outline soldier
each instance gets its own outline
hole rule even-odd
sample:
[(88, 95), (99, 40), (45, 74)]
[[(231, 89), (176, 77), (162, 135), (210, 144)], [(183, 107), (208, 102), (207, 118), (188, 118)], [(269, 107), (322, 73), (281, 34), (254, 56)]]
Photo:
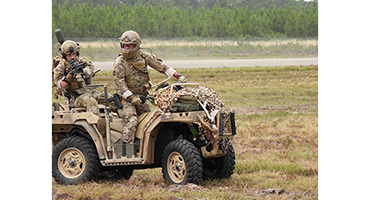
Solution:
[(136, 32), (131, 30), (123, 33), (119, 40), (122, 52), (120, 53), (118, 58), (114, 61), (114, 69), (113, 73), (114, 79), (114, 84), (116, 91), (120, 98), (123, 108), (118, 110), (118, 114), (124, 121), (124, 127), (122, 132), (123, 152), (122, 156), (124, 156), (127, 143), (133, 144), (137, 123), (137, 116), (145, 112), (149, 112), (150, 110), (148, 103), (142, 102), (138, 95), (147, 96), (150, 86), (149, 81), (150, 81), (147, 67), (148, 65), (159, 72), (164, 74), (169, 77), (174, 76), (181, 82), (185, 83), (188, 82), (186, 78), (172, 68), (164, 64), (163, 61), (152, 54), (140, 49), (141, 40), (139, 34)]
[[(75, 107), (86, 108), (88, 112), (93, 112), (96, 116), (99, 113), (98, 102), (103, 97), (101, 93), (97, 91), (85, 88), (84, 85), (86, 84), (90, 84), (90, 79), (86, 77), (92, 77), (94, 72), (94, 67), (91, 61), (86, 58), (80, 58), (79, 53), (80, 47), (76, 42), (69, 40), (62, 43), (61, 50), (62, 58), (58, 64), (53, 71), (53, 75), (54, 83), (58, 89), (62, 91), (62, 93), (67, 99), (66, 103), (69, 103), (70, 107)], [(68, 72), (68, 70), (71, 66), (71, 63), (83, 63), (83, 71), (86, 75), (82, 80), (80, 79), (78, 80), (75, 74)]]

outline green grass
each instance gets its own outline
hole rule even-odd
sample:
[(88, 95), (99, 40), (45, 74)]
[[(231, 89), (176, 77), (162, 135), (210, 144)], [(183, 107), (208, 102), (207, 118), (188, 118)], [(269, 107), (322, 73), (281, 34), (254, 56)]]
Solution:
[[(136, 170), (129, 181), (107, 182), (93, 182), (70, 186), (59, 185), (53, 182), (53, 195), (67, 199), (176, 199), (176, 197), (186, 199), (310, 199), (318, 199), (318, 66), (299, 67), (295, 66), (283, 67), (222, 68), (178, 70), (191, 81), (209, 87), (217, 92), (222, 100), (236, 112), (237, 134), (232, 141), (236, 154), (236, 163), (234, 173), (228, 180), (202, 181), (199, 187), (175, 186), (167, 185), (162, 176), (161, 169)], [(111, 71), (102, 71), (93, 79), (93, 83), (108, 83), (109, 93), (114, 94), (112, 83)], [(288, 192), (278, 195), (262, 195), (257, 193), (267, 188), (284, 189)], [(154, 71), (150, 71), (151, 80), (155, 84), (165, 76)]]

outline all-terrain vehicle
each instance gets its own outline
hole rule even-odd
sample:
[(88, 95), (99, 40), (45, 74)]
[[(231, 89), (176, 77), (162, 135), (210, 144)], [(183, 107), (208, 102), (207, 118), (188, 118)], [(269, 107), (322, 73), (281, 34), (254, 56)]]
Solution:
[[(163, 81), (153, 95), (156, 107), (152, 106), (152, 111), (138, 116), (138, 124), (134, 144), (125, 148), (133, 148), (133, 154), (122, 155), (121, 133), (123, 129), (123, 120), (110, 108), (107, 99), (104, 105), (99, 104), (100, 111), (99, 116), (89, 112), (84, 108), (73, 108), (65, 104), (55, 103), (52, 115), (52, 174), (56, 182), (62, 184), (74, 184), (101, 177), (115, 179), (129, 179), (135, 169), (141, 169), (162, 167), (163, 177), (171, 184), (184, 184), (189, 183), (200, 184), (202, 179), (230, 178), (233, 173), (235, 162), (235, 155), (231, 141), (236, 132), (234, 113), (224, 105), (215, 92), (207, 88), (194, 83), (175, 83), (170, 86)], [(85, 87), (103, 87), (107, 97), (107, 85), (90, 85)]]

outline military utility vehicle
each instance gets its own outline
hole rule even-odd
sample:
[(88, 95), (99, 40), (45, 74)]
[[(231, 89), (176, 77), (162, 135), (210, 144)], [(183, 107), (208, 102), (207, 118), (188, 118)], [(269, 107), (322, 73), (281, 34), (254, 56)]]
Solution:
[[(233, 173), (235, 162), (235, 154), (231, 142), (233, 137), (236, 133), (235, 116), (231, 110), (225, 112), (224, 105), (217, 95), (201, 93), (202, 87), (194, 83), (176, 83), (166, 86), (162, 83), (160, 87), (152, 94), (155, 99), (157, 107), (153, 106), (152, 111), (138, 116), (138, 124), (134, 144), (125, 148), (133, 148), (133, 154), (122, 155), (121, 133), (123, 129), (123, 120), (113, 111), (106, 100), (104, 105), (99, 103), (100, 112), (98, 116), (88, 111), (84, 108), (73, 108), (66, 104), (53, 103), (52, 122), (52, 175), (57, 183), (64, 184), (75, 184), (85, 181), (106, 178), (118, 180), (124, 179), (129, 180), (134, 170), (161, 167), (164, 179), (171, 184), (184, 184), (189, 183), (200, 184), (202, 179), (210, 179), (229, 178)], [(107, 98), (107, 85), (89, 85), (85, 87), (103, 87)]]

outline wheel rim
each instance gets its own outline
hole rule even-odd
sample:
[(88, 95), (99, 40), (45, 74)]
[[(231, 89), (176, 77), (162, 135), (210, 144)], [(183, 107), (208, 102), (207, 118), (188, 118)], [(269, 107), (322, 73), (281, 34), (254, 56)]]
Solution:
[(58, 167), (63, 176), (70, 179), (74, 179), (78, 177), (84, 172), (86, 164), (86, 161), (84, 156), (82, 152), (76, 148), (72, 147), (73, 148), (68, 148), (63, 151), (60, 155), (58, 159)]
[(185, 162), (182, 156), (177, 152), (172, 152), (169, 156), (167, 160), (167, 169), (169, 176), (173, 182), (177, 183), (181, 183), (184, 179), (185, 178), (186, 170)]

